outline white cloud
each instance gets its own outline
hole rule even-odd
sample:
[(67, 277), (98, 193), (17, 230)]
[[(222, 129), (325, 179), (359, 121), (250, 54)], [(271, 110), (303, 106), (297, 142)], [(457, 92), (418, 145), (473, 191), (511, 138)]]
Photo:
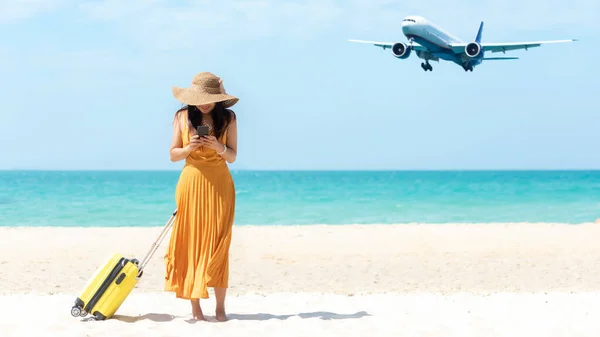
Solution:
[(2, 0), (0, 3), (0, 23), (13, 23), (30, 18), (36, 15), (54, 10), (67, 3), (67, 0)]

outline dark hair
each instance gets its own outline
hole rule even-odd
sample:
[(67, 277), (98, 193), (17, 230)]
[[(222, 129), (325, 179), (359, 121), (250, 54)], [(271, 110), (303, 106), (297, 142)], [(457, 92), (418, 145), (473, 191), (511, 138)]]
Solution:
[[(210, 113), (213, 120), (213, 124), (214, 136), (219, 140), (231, 122), (236, 119), (235, 113), (231, 110), (225, 108), (221, 102), (216, 102), (214, 107)], [(195, 129), (202, 124), (203, 114), (196, 106), (192, 105), (186, 105), (180, 109), (176, 112), (176, 116), (180, 114), (183, 111), (188, 110), (188, 121), (193, 127)]]

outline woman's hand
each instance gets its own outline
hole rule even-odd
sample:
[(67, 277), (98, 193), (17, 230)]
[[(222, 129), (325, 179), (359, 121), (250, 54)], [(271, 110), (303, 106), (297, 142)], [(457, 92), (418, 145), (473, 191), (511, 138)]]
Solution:
[(197, 135), (193, 135), (190, 139), (190, 143), (185, 146), (185, 149), (188, 154), (195, 150), (201, 146), (203, 145), (203, 140)]
[(214, 136), (209, 135), (207, 136), (202, 137), (201, 142), (202, 140), (202, 145), (212, 149), (216, 151), (217, 152), (221, 152), (225, 149), (224, 145), (217, 140)]

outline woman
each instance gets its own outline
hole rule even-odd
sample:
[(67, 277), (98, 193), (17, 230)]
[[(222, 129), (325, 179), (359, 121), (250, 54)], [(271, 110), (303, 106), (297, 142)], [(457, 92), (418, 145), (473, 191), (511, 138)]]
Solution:
[[(175, 292), (177, 298), (187, 299), (191, 301), (193, 318), (200, 320), (204, 320), (199, 298), (208, 298), (207, 287), (213, 287), (216, 300), (216, 317), (220, 322), (227, 319), (224, 305), (229, 273), (228, 255), (231, 241), (235, 204), (235, 187), (227, 164), (235, 161), (237, 153), (237, 128), (235, 112), (228, 109), (239, 101), (237, 97), (226, 94), (220, 78), (208, 72), (202, 72), (194, 76), (191, 87), (186, 88), (172, 87), (174, 98), (187, 105), (175, 113), (174, 128), (170, 150), (170, 158), (173, 162), (185, 160), (185, 164), (180, 175), (175, 192), (177, 212), (165, 258), (166, 268), (165, 290)], [(196, 131), (200, 125), (209, 127), (209, 135), (199, 137)]]

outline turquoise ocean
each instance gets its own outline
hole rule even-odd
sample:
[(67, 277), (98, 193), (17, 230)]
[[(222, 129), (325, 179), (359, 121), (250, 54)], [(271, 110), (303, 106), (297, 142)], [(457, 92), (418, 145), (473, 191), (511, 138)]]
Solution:
[[(317, 171), (232, 171), (237, 193), (235, 225), (275, 225), (423, 223), (558, 222), (572, 224), (594, 221), (600, 217), (600, 171)], [(0, 226), (163, 226), (175, 208), (174, 192), (180, 171), (0, 171)]]

